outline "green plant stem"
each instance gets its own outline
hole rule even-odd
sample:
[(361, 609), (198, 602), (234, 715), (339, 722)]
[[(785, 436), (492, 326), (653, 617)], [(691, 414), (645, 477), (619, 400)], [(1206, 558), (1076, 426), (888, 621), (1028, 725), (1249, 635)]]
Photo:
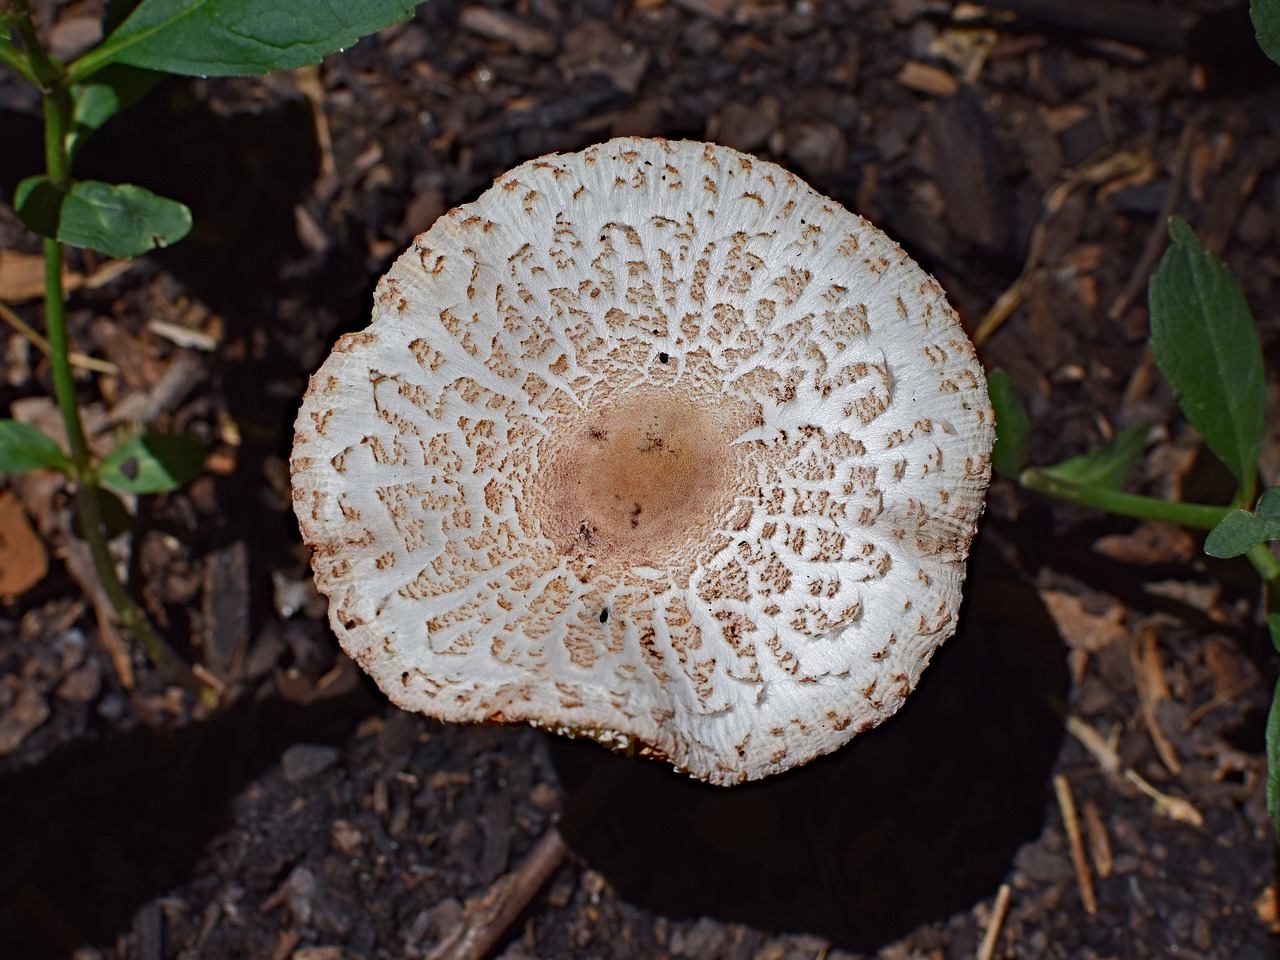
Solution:
[(1189, 527), (1208, 530), (1216, 526), (1229, 511), (1229, 507), (1173, 502), (1147, 496), (1075, 484), (1055, 478), (1035, 468), (1028, 468), (1019, 475), (1018, 482), (1024, 488), (1059, 499), (1098, 509), (1121, 516), (1170, 522)]
[(18, 51), (6, 37), (0, 36), (0, 64), (7, 66), (16, 72), (29, 82), (35, 85), (39, 85), (39, 81), (27, 59)]
[(46, 93), (56, 81), (60, 73), (59, 69), (45, 51), (38, 38), (26, 4), (20, 4), (19, 17), (13, 22), (24, 47), (25, 59), (33, 75), (34, 82)]
[(44, 300), (47, 336), (55, 397), (65, 430), (74, 471), (73, 479), (80, 487), (92, 482), (92, 464), (75, 394), (74, 380), (69, 357), (69, 343), (66, 329), (64, 295), (62, 283), (63, 253), (61, 245), (56, 239), (45, 238), (43, 242), (44, 268)]
[(1269, 591), (1280, 591), (1280, 563), (1270, 549), (1267, 544), (1259, 544), (1248, 551), (1246, 555), (1260, 577), (1266, 584)]
[(155, 630), (118, 577), (106, 540), (101, 505), (102, 490), (95, 484), (87, 484), (81, 487), (75, 503), (82, 534), (89, 547), (94, 567), (106, 595), (121, 624), (141, 647), (146, 657), (168, 682), (194, 690), (199, 689), (199, 684), (189, 665)]
[[(72, 480), (79, 486), (76, 507), (82, 535), (89, 547), (96, 573), (121, 625), (125, 627), (166, 680), (195, 690), (199, 685), (189, 666), (154, 629), (121, 582), (109, 552), (102, 511), (101, 490), (88, 446), (75, 391), (67, 332), (63, 280), (63, 246), (54, 238), (45, 238), (43, 247), (44, 271), (44, 304), (54, 393), (66, 433), (72, 465)], [(70, 167), (65, 147), (72, 101), (60, 83), (54, 83), (44, 94), (47, 175), (62, 190), (69, 188)]]

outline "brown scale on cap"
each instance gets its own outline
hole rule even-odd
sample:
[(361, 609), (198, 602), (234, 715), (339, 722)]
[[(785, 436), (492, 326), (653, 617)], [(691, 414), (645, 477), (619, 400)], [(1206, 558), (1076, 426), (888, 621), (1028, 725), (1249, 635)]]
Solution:
[(296, 510), (338, 639), (399, 705), (453, 721), (527, 722), (668, 760), (694, 775), (722, 785), (767, 776), (829, 751), (893, 713), (914, 686), (932, 653), (954, 630), (967, 550), (983, 505), (993, 428), (981, 367), (941, 289), (885, 236), (778, 167), (715, 145), (624, 138), (571, 155), (542, 157), (510, 172), (479, 200), (445, 215), (400, 258), (380, 285), (371, 327), (343, 338), (313, 380), (297, 420), (292, 470)]

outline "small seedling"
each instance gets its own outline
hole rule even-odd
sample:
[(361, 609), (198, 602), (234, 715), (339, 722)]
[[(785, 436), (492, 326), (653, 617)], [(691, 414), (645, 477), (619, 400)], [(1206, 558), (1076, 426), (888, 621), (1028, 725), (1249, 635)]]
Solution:
[(44, 308), (53, 388), (66, 436), (66, 448), (36, 427), (0, 418), (0, 472), (17, 474), (43, 468), (59, 470), (76, 490), (77, 527), (91, 549), (96, 571), (120, 621), (168, 681), (195, 686), (190, 668), (153, 628), (120, 581), (108, 552), (104, 512), (105, 487), (137, 495), (172, 491), (197, 475), (203, 467), (204, 448), (194, 436), (142, 433), (127, 440), (99, 462), (90, 453), (72, 378), (62, 279), (65, 246), (85, 247), (116, 258), (136, 257), (182, 239), (191, 228), (191, 213), (184, 205), (135, 185), (76, 179), (72, 171), (76, 154), (95, 130), (146, 94), (162, 75), (215, 76), (255, 75), (312, 64), (370, 33), (412, 16), (416, 0), (368, 0), (338, 5), (325, 0), (157, 0), (108, 2), (102, 42), (68, 64), (50, 55), (36, 33), (28, 0), (0, 0), (0, 63), (40, 90), (44, 116), (45, 170), (20, 182), (12, 202), (25, 225), (44, 238)]
[[(1236, 480), (1236, 492), (1228, 507), (1171, 501), (1124, 492), (1121, 488), (1146, 443), (1147, 425), (1139, 423), (1120, 432), (1106, 446), (1050, 467), (1027, 467), (1027, 415), (1003, 370), (989, 375), (989, 393), (997, 417), (998, 439), (992, 456), (995, 471), (1027, 489), (1122, 516), (1162, 520), (1209, 531), (1204, 548), (1213, 557), (1247, 556), (1264, 583), (1266, 619), (1273, 644), (1280, 650), (1280, 563), (1267, 544), (1280, 538), (1280, 486), (1258, 493), (1259, 459), (1263, 436), (1265, 380), (1261, 346), (1254, 320), (1239, 284), (1219, 257), (1201, 247), (1187, 222), (1174, 217), (1169, 225), (1172, 243), (1150, 281), (1148, 294), (1153, 356), (1189, 423)], [(1280, 688), (1277, 684), (1267, 725), (1268, 809), (1280, 837)]]

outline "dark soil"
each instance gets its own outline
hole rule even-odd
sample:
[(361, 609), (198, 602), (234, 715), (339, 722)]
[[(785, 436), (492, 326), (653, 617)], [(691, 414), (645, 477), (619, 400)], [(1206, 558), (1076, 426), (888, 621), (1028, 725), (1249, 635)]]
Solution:
[[(448, 727), (394, 710), (336, 648), (290, 510), (287, 469), (293, 416), (307, 380), (338, 334), (366, 325), (376, 278), (418, 231), (522, 160), (624, 134), (711, 139), (776, 160), (887, 230), (941, 281), (980, 343), (984, 364), (1008, 370), (1032, 413), (1031, 459), (1044, 464), (1081, 452), (1140, 419), (1158, 426), (1132, 489), (1224, 503), (1230, 482), (1181, 419), (1146, 350), (1145, 281), (1164, 245), (1166, 216), (1180, 213), (1235, 270), (1256, 313), (1272, 370), (1279, 360), (1280, 70), (1257, 54), (1242, 6), (1209, 2), (1061, 3), (1002, 0), (987, 10), (935, 0), (526, 0), (486, 4), (431, 0), (415, 17), (308, 71), (247, 80), (168, 80), (95, 137), (78, 163), (81, 176), (136, 182), (189, 203), (198, 225), (188, 240), (112, 274), (86, 253), (73, 266), (91, 279), (69, 301), (75, 349), (115, 363), (116, 373), (83, 373), (81, 395), (95, 430), (134, 420), (202, 435), (212, 450), (205, 475), (175, 495), (142, 498), (117, 547), (132, 588), (169, 639), (226, 689), (220, 709), (195, 706), (103, 630), (58, 481), (36, 475), (4, 481), (41, 537), (23, 539), (20, 518), (0, 532), (0, 575), (37, 567), (48, 544), (48, 573), (0, 605), (0, 957), (391, 959), (426, 956), (557, 821), (573, 850), (497, 946), (502, 957), (957, 958), (979, 954), (1000, 898), (992, 957), (1273, 958), (1280, 922), (1265, 796), (1264, 723), (1278, 664), (1258, 620), (1258, 588), (1247, 565), (1208, 560), (1191, 534), (1048, 503), (997, 480), (974, 552), (962, 624), (899, 716), (838, 754), (758, 785), (717, 791), (648, 763), (521, 729)], [(37, 95), (0, 73), (0, 258), (39, 250), (7, 205), (18, 180), (40, 169)], [(0, 404), (28, 422), (55, 423), (45, 360), (14, 332), (5, 339)], [(101, 5), (80, 0), (41, 7), (49, 37), (70, 47)], [(1280, 385), (1271, 377), (1265, 478), (1280, 477)], [(14, 286), (0, 295), (37, 329), (41, 311)], [(982, 320), (1012, 287), (1004, 322)]]

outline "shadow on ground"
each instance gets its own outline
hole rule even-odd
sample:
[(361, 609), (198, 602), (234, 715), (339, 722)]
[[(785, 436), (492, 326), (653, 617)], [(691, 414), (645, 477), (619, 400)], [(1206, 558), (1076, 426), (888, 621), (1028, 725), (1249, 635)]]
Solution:
[(566, 785), (574, 794), (562, 827), (572, 846), (629, 901), (674, 918), (708, 916), (773, 931), (814, 932), (848, 949), (872, 950), (925, 923), (947, 917), (994, 893), (1020, 845), (1042, 830), (1051, 767), (1062, 741), (1061, 711), (1068, 685), (1063, 648), (1035, 592), (980, 538), (973, 555), (959, 633), (941, 649), (903, 710), (879, 729), (856, 738), (847, 748), (791, 773), (729, 790), (707, 786), (654, 763), (605, 754), (595, 745), (556, 740), (551, 753)]
[(29, 960), (66, 956), (83, 943), (108, 944), (127, 927), (139, 906), (188, 880), (212, 838), (231, 821), (231, 800), (276, 761), (285, 747), (297, 742), (341, 744), (379, 700), (363, 685), (355, 694), (302, 708), (279, 700), (243, 701), (208, 724), (191, 724), (172, 733), (140, 728), (105, 741), (79, 741), (34, 766), (0, 777), (0, 821), (5, 835), (0, 860), (0, 940), (4, 956)]

